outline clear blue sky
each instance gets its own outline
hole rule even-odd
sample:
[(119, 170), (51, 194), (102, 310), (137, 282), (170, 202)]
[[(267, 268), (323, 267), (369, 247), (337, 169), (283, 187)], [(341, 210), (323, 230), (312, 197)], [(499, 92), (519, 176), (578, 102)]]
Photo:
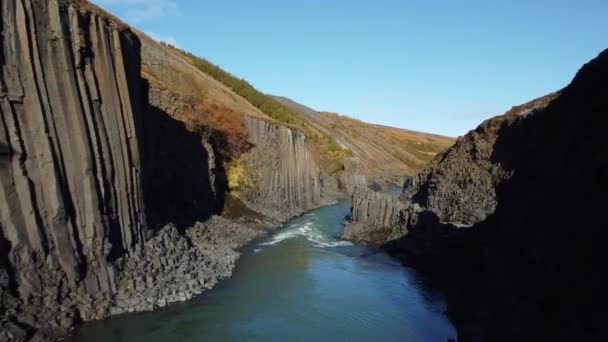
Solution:
[(251, 83), (263, 92), (289, 97), (315, 109), (334, 111), (371, 122), (454, 136), (462, 135), (485, 119), (504, 112), (509, 108), (565, 86), (572, 78), (580, 66), (608, 47), (608, 0), (494, 0), (477, 1), (395, 0), (212, 0), (93, 0), (135, 27), (205, 58)]

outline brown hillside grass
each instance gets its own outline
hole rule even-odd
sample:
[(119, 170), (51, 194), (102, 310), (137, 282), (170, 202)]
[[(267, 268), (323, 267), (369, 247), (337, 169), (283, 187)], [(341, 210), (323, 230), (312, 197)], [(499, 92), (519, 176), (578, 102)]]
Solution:
[(399, 175), (405, 175), (413, 173), (421, 168), (436, 155), (453, 144), (454, 139), (447, 137), (385, 126), (370, 124), (357, 119), (333, 112), (320, 112), (323, 116), (330, 120), (331, 124), (328, 128), (344, 137), (347, 143), (357, 156), (364, 160), (368, 169), (374, 173), (383, 173), (391, 171)]

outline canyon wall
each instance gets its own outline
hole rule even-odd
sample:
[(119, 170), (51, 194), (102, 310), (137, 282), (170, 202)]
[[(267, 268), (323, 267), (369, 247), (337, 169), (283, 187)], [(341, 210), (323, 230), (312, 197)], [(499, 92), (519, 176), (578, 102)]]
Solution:
[(358, 188), (367, 188), (371, 182), (366, 174), (355, 169), (345, 169), (330, 175), (321, 173), (320, 179), (322, 187), (322, 194), (330, 197), (333, 196), (352, 196)]
[[(111, 261), (141, 248), (146, 239), (147, 232), (142, 192), (142, 184), (140, 136), (142, 130), (139, 86), (139, 44), (137, 39), (123, 26), (96, 13), (94, 8), (76, 1), (46, 1), (8, 0), (1, 3), (2, 33), (0, 88), (0, 143), (2, 147), (2, 164), (0, 170), (0, 214), (4, 276), (3, 281), (2, 307), (5, 314), (18, 315), (19, 307), (36, 307), (36, 312), (28, 313), (30, 321), (44, 322), (61, 327), (71, 326), (77, 315), (71, 305), (78, 302), (94, 311), (94, 304), (116, 288)], [(56, 303), (64, 308), (58, 313)]]
[(365, 187), (357, 190), (352, 197), (352, 208), (349, 220), (351, 221), (345, 229), (344, 238), (348, 239), (368, 242), (387, 241), (393, 240), (404, 235), (404, 232), (397, 228), (404, 226), (400, 224), (400, 212), (406, 207), (395, 194), (376, 192)]
[(246, 117), (245, 122), (253, 148), (246, 154), (245, 159), (248, 171), (248, 178), (255, 188), (247, 194), (245, 201), (248, 206), (261, 213), (276, 220), (281, 221), (318, 206), (321, 204), (321, 187), (319, 177), (319, 170), (309, 150), (306, 136), (297, 130), (273, 124), (261, 119)]
[(501, 130), (512, 125), (517, 121), (544, 108), (552, 101), (560, 95), (556, 92), (513, 108), (503, 115), (487, 120), (475, 129), (457, 140), (453, 147), (438, 156), (422, 171), (415, 175), (406, 179), (402, 197), (432, 211), (443, 222), (448, 222), (458, 225), (470, 225), (482, 221), (490, 214), (494, 212), (497, 204), (496, 199), (496, 190), (499, 185), (513, 175), (514, 170), (505, 169), (501, 162), (493, 158), (496, 143), (500, 136)]
[[(192, 208), (180, 212), (179, 218), (194, 217), (185, 226), (205, 219), (203, 213), (210, 214), (219, 213), (244, 222), (266, 225), (272, 225), (324, 203), (321, 192), (318, 166), (311, 154), (307, 137), (297, 129), (283, 125), (269, 117), (223, 84), (197, 69), (195, 61), (185, 53), (157, 42), (142, 33), (138, 33), (142, 43), (143, 74), (148, 84), (150, 109), (146, 115), (161, 121), (175, 121), (181, 129), (188, 125), (189, 132), (179, 133), (153, 128), (160, 126), (149, 119), (150, 127), (146, 139), (145, 169), (155, 174), (154, 181), (146, 184), (145, 188), (164, 195), (155, 203), (154, 196), (145, 202), (159, 210), (150, 210), (152, 216), (147, 219), (155, 225), (167, 223), (167, 219), (156, 220), (157, 213), (168, 212), (164, 217), (171, 219), (177, 211), (170, 208)], [(228, 156), (215, 153), (215, 145), (221, 145), (217, 135), (213, 135), (213, 123), (207, 128), (205, 118), (213, 110), (223, 111), (221, 115), (235, 115), (241, 119), (249, 147), (239, 156)], [(226, 165), (235, 165), (239, 186), (233, 184), (234, 189), (228, 189)], [(154, 164), (171, 164), (177, 166), (169, 173), (160, 174)], [(167, 193), (173, 199), (166, 203)], [(200, 194), (209, 194), (204, 199)], [(159, 135), (167, 139), (158, 139)]]
[[(608, 146), (603, 121), (608, 109), (608, 49), (582, 68), (571, 83), (562, 90), (513, 109), (505, 115), (491, 119), (458, 140), (455, 146), (436, 158), (426, 170), (407, 180), (400, 200), (404, 207), (394, 231), (402, 237), (376, 240), (388, 251), (416, 268), (447, 295), (448, 314), (457, 327), (460, 341), (573, 340), (602, 341), (608, 339), (608, 331), (603, 323), (603, 308), (608, 302), (605, 295), (607, 259), (603, 255), (606, 234), (604, 214), (608, 208), (605, 195), (608, 191)], [(368, 236), (374, 237), (372, 228)]]

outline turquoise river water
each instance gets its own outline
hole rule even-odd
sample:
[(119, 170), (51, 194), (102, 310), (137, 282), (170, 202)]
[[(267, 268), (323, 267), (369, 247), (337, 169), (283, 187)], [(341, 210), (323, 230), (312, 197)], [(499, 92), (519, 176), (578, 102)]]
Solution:
[(344, 227), (342, 222), (350, 207), (350, 200), (341, 200), (337, 204), (313, 210), (292, 220), (265, 240), (245, 248), (232, 277), (224, 281), (216, 288), (186, 303), (176, 304), (154, 312), (123, 315), (85, 325), (76, 332), (73, 342), (115, 342), (226, 341), (375, 341), (444, 342), (457, 336), (455, 330), (443, 313), (445, 306), (440, 297), (425, 290), (417, 279), (415, 273), (381, 251), (373, 247), (347, 242), (339, 238)]

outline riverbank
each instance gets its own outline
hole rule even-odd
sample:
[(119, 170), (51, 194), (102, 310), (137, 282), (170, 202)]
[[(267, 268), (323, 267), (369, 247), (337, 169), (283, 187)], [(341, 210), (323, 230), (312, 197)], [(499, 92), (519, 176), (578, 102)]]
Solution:
[(183, 303), (176, 303), (152, 312), (120, 315), (101, 321), (89, 323), (77, 330), (70, 342), (125, 341), (197, 341), (204, 340), (223, 341), (243, 340), (254, 341), (283, 340), (307, 341), (314, 340), (370, 340), (397, 341), (406, 338), (410, 341), (445, 341), (456, 334), (443, 313), (445, 307), (440, 296), (425, 290), (415, 273), (390, 256), (374, 247), (349, 242), (341, 239), (343, 218), (349, 211), (350, 201), (343, 199), (336, 204), (312, 210), (292, 219), (268, 236), (255, 239), (239, 250), (241, 254), (231, 277), (220, 282), (214, 289)]
[[(242, 252), (248, 245), (255, 243), (282, 226), (279, 222), (264, 217), (252, 211), (244, 213), (241, 207), (238, 216), (227, 218), (220, 216), (213, 216), (204, 222), (198, 222), (188, 228), (180, 229), (171, 224), (156, 230), (146, 243), (139, 247), (128, 257), (117, 259), (112, 265), (111, 271), (115, 290), (112, 294), (94, 297), (78, 298), (87, 305), (87, 310), (82, 310), (79, 318), (64, 311), (55, 316), (61, 329), (44, 329), (37, 331), (33, 337), (45, 340), (60, 340), (80, 325), (118, 315), (128, 313), (154, 311), (175, 303), (188, 301), (213, 288), (224, 279), (230, 277)], [(17, 325), (8, 324), (12, 336), (26, 338), (29, 332)], [(325, 198), (318, 206), (330, 205), (338, 200), (337, 198)]]

